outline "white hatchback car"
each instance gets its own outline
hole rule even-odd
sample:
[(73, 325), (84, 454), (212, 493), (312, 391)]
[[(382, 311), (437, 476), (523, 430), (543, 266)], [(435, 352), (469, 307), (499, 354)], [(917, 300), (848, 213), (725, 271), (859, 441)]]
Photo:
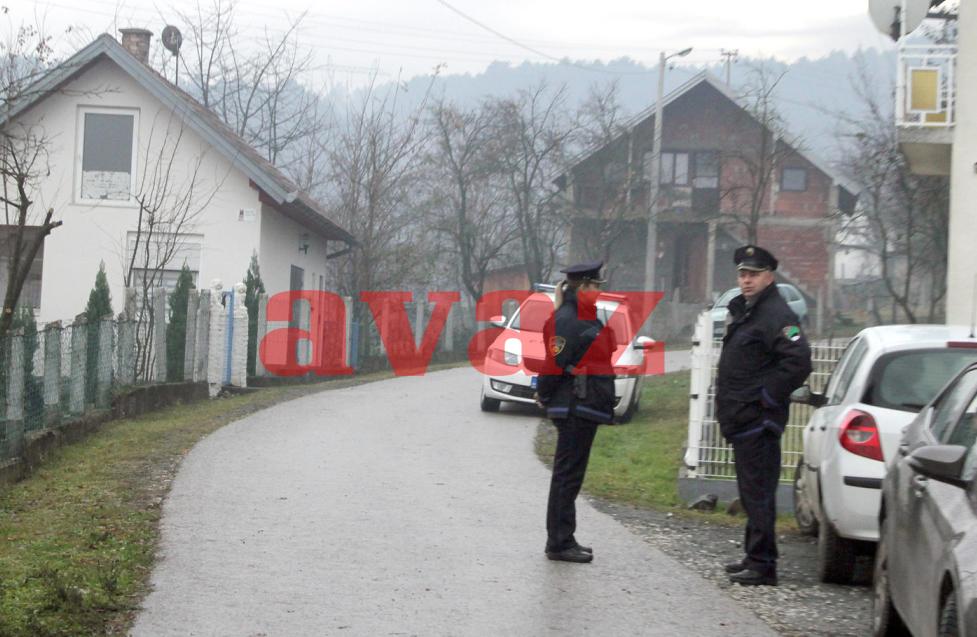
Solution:
[(968, 363), (977, 360), (977, 339), (969, 338), (969, 328), (933, 325), (894, 325), (866, 328), (851, 340), (830, 378), (823, 394), (811, 393), (807, 386), (795, 392), (791, 399), (817, 407), (804, 429), (804, 454), (795, 472), (794, 491), (795, 516), (802, 531), (818, 535), (818, 575), (823, 582), (845, 583), (851, 581), (857, 554), (877, 542), (881, 488), (888, 460), (898, 453), (902, 431), (947, 382)]
[[(542, 359), (545, 354), (541, 324), (527, 329), (521, 325), (520, 317), (531, 303), (543, 304), (542, 313), (531, 313), (535, 316), (545, 316), (553, 311), (554, 285), (538, 285), (534, 288), (537, 293), (525, 300), (508, 320), (501, 316), (492, 318), (492, 324), (510, 330), (525, 332), (520, 339), (504, 332), (490, 345), (486, 353), (487, 357), (507, 365), (521, 365), (523, 354), (523, 341), (527, 342), (525, 354)], [(644, 350), (654, 347), (656, 343), (653, 339), (642, 336), (635, 338), (635, 330), (627, 311), (616, 312), (619, 305), (626, 301), (625, 297), (603, 292), (597, 301), (597, 318), (606, 325), (609, 321), (617, 340), (617, 348), (613, 358), (616, 366), (636, 366), (642, 363)], [(521, 369), (509, 375), (484, 375), (480, 403), (482, 411), (497, 412), (504, 401), (533, 404), (538, 376)], [(615, 422), (627, 423), (638, 410), (643, 375), (618, 375), (615, 380)], [(526, 365), (531, 369), (538, 365)]]

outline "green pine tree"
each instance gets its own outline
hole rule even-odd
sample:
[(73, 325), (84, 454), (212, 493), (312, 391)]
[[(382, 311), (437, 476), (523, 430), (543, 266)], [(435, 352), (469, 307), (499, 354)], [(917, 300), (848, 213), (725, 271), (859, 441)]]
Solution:
[(193, 275), (185, 263), (182, 268), (175, 287), (169, 297), (170, 319), (166, 329), (167, 357), (167, 380), (171, 382), (182, 382), (184, 378), (184, 364), (189, 291), (194, 288)]
[(259, 295), (265, 293), (265, 288), (260, 273), (257, 253), (254, 252), (245, 278), (246, 292), (245, 305), (248, 312), (248, 342), (247, 365), (247, 374), (252, 377), (256, 372), (257, 344), (257, 326)]
[(15, 311), (11, 326), (11, 330), (23, 329), (23, 337), (24, 397), (23, 402), (25, 413), (26, 426), (28, 430), (39, 428), (43, 426), (43, 389), (42, 378), (34, 376), (34, 360), (39, 344), (38, 331), (32, 308), (20, 307)]
[(95, 278), (94, 286), (90, 293), (85, 311), (87, 318), (87, 326), (86, 341), (87, 347), (86, 370), (86, 404), (95, 402), (98, 370), (101, 364), (111, 365), (113, 361), (99, 361), (99, 340), (101, 319), (112, 316), (113, 312), (109, 287), (105, 270), (105, 263), (101, 262)]

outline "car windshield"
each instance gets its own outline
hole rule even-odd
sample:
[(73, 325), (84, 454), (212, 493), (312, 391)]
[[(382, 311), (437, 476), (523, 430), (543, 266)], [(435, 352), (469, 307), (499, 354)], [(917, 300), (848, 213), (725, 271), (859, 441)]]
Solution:
[(930, 401), (944, 385), (966, 365), (977, 360), (977, 350), (967, 349), (942, 348), (929, 350), (911, 350), (885, 355), (876, 362), (863, 400), (870, 405), (905, 411), (918, 411)]
[[(521, 306), (508, 325), (509, 329), (533, 332), (542, 332), (544, 324), (553, 311), (552, 301), (548, 301), (531, 299)], [(605, 325), (609, 324), (614, 332), (616, 343), (621, 346), (630, 343), (630, 333), (626, 311), (616, 312), (618, 303), (599, 303), (597, 310), (597, 317)]]
[(728, 290), (719, 298), (714, 307), (718, 308), (722, 308), (727, 307), (732, 299), (740, 293), (739, 288), (733, 288)]

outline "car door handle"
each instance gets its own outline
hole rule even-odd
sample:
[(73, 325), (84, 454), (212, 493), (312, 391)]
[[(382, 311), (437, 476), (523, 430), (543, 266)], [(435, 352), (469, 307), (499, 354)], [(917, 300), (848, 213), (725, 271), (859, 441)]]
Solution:
[[(901, 443), (898, 448), (898, 451), (900, 455), (904, 456), (908, 455), (909, 451), (909, 447), (908, 443)], [(921, 476), (916, 476), (919, 477)]]
[(928, 481), (927, 477), (916, 475), (913, 480), (914, 484), (914, 492), (917, 497), (922, 497), (926, 491), (928, 487)]

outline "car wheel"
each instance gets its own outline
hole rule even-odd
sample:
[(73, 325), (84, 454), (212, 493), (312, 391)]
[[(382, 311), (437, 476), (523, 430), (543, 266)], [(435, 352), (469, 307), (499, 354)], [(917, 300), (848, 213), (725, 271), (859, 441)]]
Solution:
[(956, 598), (954, 593), (951, 589), (941, 609), (939, 621), (938, 637), (959, 637), (960, 633), (959, 629), (958, 610)]
[(892, 602), (888, 566), (888, 553), (887, 542), (883, 531), (876, 553), (873, 582), (874, 590), (873, 619), (873, 636), (880, 637), (908, 636), (910, 634), (894, 606)]
[(804, 461), (802, 456), (798, 462), (795, 471), (793, 486), (794, 516), (801, 534), (813, 537), (818, 536), (818, 520), (810, 501), (806, 490), (805, 481)]
[(498, 412), (502, 401), (501, 400), (485, 396), (483, 392), (481, 398), (480, 405), (482, 412)]
[(855, 541), (840, 537), (830, 521), (825, 520), (819, 525), (818, 546), (818, 576), (820, 581), (827, 583), (846, 584), (851, 583), (856, 559), (856, 545)]

